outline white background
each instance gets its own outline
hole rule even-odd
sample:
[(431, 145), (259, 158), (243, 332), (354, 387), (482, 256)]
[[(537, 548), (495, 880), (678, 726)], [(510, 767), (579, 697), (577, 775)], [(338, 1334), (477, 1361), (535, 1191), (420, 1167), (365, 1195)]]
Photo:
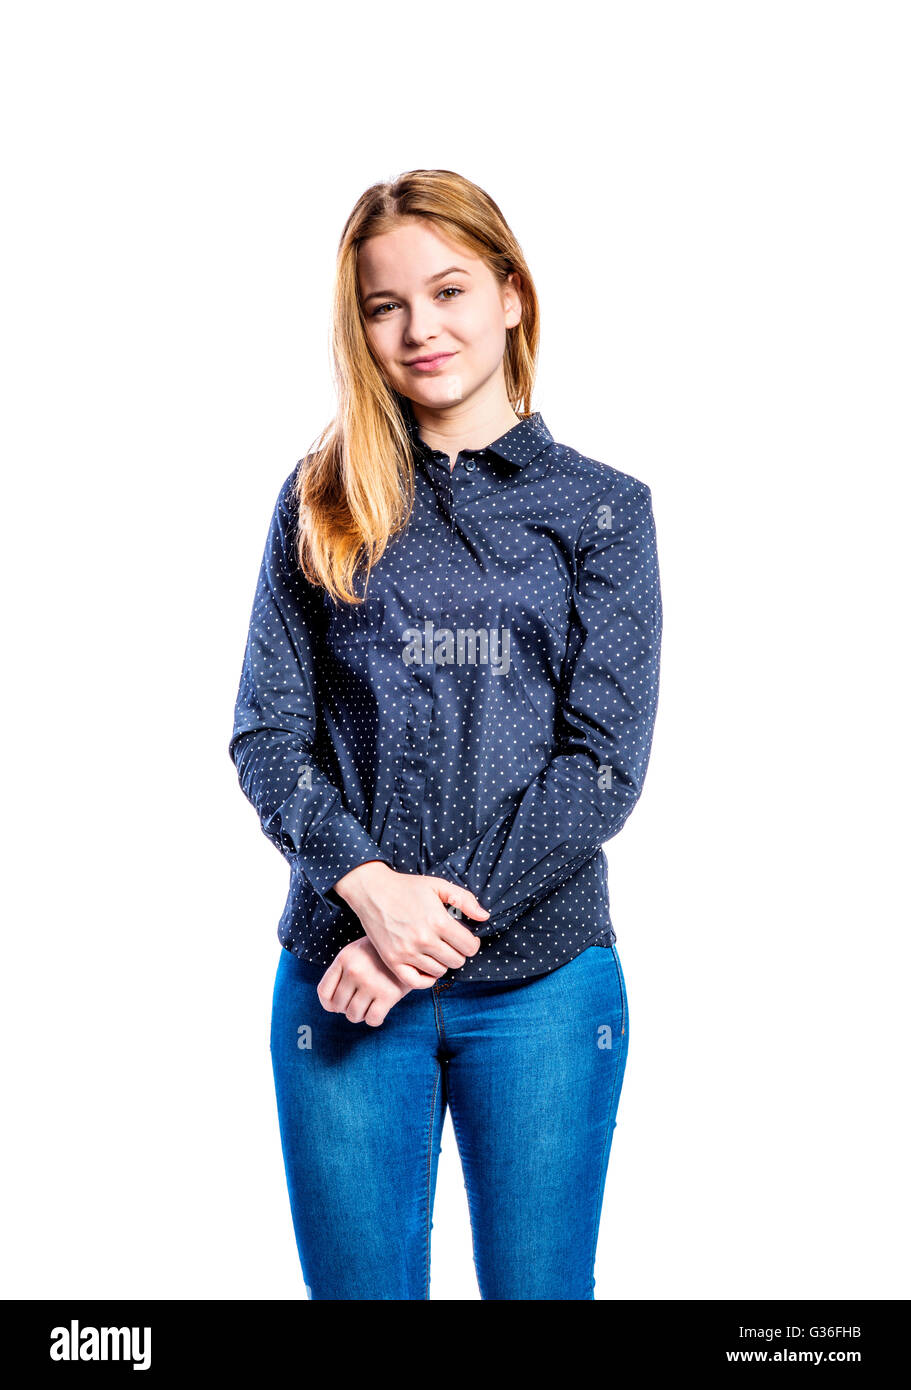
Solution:
[[(287, 866), (261, 833), (228, 756), (236, 690), (262, 546), (279, 486), (333, 412), (328, 346), (331, 276), (342, 223), (366, 186), (414, 167), (451, 167), (497, 200), (527, 255), (542, 303), (542, 349), (535, 403), (557, 439), (647, 481), (653, 491), (665, 611), (661, 696), (651, 764), (641, 803), (609, 851), (613, 913), (630, 998), (630, 1051), (607, 1182), (595, 1298), (908, 1297), (907, 547), (909, 442), (908, 8), (902, 4), (776, 2), (507, 6), (158, 4), (39, 4), (7, 8), (2, 32), (3, 218), (4, 913), (2, 979), (4, 1296), (304, 1299), (277, 1128), (267, 1035)], [(433, 1228), (432, 1298), (477, 1300), (464, 1187), (448, 1120)]]

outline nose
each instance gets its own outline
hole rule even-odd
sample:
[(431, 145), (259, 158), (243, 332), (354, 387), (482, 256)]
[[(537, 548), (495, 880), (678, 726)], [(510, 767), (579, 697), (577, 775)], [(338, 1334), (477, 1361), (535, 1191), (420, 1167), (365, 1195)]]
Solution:
[(436, 328), (432, 309), (423, 308), (410, 310), (406, 323), (405, 336), (410, 345), (420, 350), (426, 346), (428, 351), (432, 349), (434, 340), (436, 336)]

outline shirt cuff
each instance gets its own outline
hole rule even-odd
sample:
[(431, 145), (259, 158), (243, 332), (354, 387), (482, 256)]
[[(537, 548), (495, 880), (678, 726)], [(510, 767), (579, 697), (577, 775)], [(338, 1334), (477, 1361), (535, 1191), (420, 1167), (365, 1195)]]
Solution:
[(327, 904), (338, 907), (347, 905), (332, 886), (346, 874), (363, 863), (378, 860), (393, 868), (391, 861), (351, 813), (343, 811), (322, 822), (312, 834), (308, 835), (305, 848), (289, 856), (292, 865), (296, 865)]

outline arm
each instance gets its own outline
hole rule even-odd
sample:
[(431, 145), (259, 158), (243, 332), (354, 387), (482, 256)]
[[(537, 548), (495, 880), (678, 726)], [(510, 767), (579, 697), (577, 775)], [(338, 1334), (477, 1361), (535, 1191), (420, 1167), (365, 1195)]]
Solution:
[(296, 513), (291, 511), (292, 474), (283, 485), (273, 514), (260, 569), (237, 696), (233, 733), (229, 746), (242, 789), (259, 814), (263, 831), (291, 864), (301, 870), (325, 902), (338, 906), (343, 902), (333, 886), (352, 869), (371, 860), (389, 861), (353, 814), (345, 808), (338, 790), (317, 764), (314, 752), (317, 724), (315, 685), (315, 637), (321, 606), (319, 590), (305, 579), (296, 558), (294, 544)]
[(571, 877), (624, 825), (641, 792), (649, 760), (658, 696), (662, 611), (656, 541), (650, 489), (637, 479), (623, 479), (623, 493), (599, 503), (584, 521), (576, 548), (575, 614), (561, 685), (563, 692), (555, 755), (525, 789), (511, 796), (481, 833), (434, 864), (427, 872), (468, 887), (491, 914), (486, 922), (472, 924), (479, 937), (502, 931)]

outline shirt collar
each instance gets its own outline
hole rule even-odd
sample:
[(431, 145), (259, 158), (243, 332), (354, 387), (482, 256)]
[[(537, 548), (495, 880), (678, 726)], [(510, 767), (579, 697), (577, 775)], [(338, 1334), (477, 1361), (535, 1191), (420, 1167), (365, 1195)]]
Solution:
[[(477, 455), (487, 452), (493, 453), (517, 467), (523, 467), (541, 454), (555, 441), (540, 412), (535, 412), (522, 419), (497, 439), (483, 449), (472, 451), (462, 451)], [(410, 439), (414, 447), (426, 456), (434, 452), (420, 436), (419, 427), (410, 399), (399, 394), (402, 416)]]

